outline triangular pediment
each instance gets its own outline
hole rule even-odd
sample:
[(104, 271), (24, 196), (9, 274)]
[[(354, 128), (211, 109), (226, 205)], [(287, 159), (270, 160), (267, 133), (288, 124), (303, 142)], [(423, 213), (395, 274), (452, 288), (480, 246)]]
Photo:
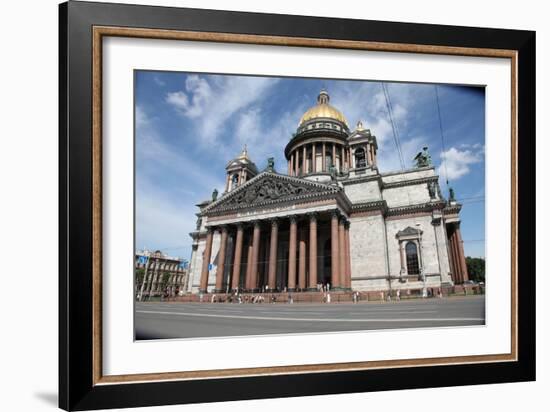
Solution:
[(420, 229), (417, 229), (409, 226), (403, 230), (402, 230), (397, 233), (397, 237), (413, 236), (417, 236), (423, 233), (422, 232)]
[(248, 182), (234, 190), (228, 193), (215, 202), (208, 206), (204, 211), (207, 214), (238, 209), (253, 208), (261, 206), (297, 200), (308, 199), (314, 200), (316, 198), (339, 193), (342, 189), (335, 185), (330, 185), (278, 174), (270, 172), (263, 172)]

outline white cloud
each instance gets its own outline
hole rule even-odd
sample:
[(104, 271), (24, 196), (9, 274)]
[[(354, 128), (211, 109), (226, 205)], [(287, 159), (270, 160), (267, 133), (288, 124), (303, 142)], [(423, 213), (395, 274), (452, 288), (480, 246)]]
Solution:
[(157, 76), (154, 76), (154, 81), (158, 86), (163, 87), (166, 85), (166, 82), (165, 82)]
[[(349, 123), (350, 128), (354, 128), (358, 120), (362, 120), (365, 127), (370, 129), (377, 137), (379, 147), (388, 143), (392, 144), (393, 133), (388, 113), (386, 100), (380, 83), (357, 82), (348, 82), (342, 87), (337, 88), (331, 101), (334, 105), (344, 113)], [(409, 109), (413, 102), (411, 95), (410, 88), (405, 85), (395, 85), (387, 84), (392, 108), (394, 122), (396, 123), (400, 132), (404, 131), (408, 123)]]
[(192, 118), (197, 118), (203, 115), (204, 111), (212, 97), (213, 92), (207, 80), (196, 75), (190, 75), (186, 78), (185, 87), (187, 93), (180, 91), (167, 94), (166, 101), (171, 104), (181, 113), (187, 117)]
[(139, 130), (139, 128), (147, 126), (149, 124), (150, 120), (148, 116), (145, 112), (141, 107), (142, 106), (136, 106), (135, 110), (135, 114), (136, 126)]
[(467, 175), (470, 171), (470, 165), (480, 163), (483, 159), (484, 147), (477, 144), (463, 150), (452, 147), (446, 151), (441, 153), (441, 165), (439, 166), (438, 173), (442, 176), (446, 175), (449, 180), (455, 180)]
[(235, 132), (235, 136), (241, 146), (245, 144), (251, 145), (250, 144), (257, 141), (262, 133), (261, 127), (262, 119), (261, 110), (258, 108), (250, 108), (239, 115)]
[(178, 202), (146, 179), (142, 178), (136, 195), (136, 248), (163, 249), (167, 253), (189, 258), (192, 241), (188, 234), (195, 229), (195, 222), (194, 215), (197, 211), (192, 203)]
[[(401, 170), (401, 165), (394, 142), (388, 142), (384, 150), (378, 150), (377, 163), (381, 172), (391, 172)], [(401, 149), (406, 170), (413, 167), (413, 157), (419, 152), (423, 146), (426, 146), (426, 137), (414, 137), (401, 142)]]
[(186, 80), (184, 90), (168, 93), (166, 97), (166, 102), (172, 105), (177, 111), (195, 122), (195, 126), (203, 142), (210, 144), (216, 141), (220, 129), (232, 116), (258, 102), (264, 99), (278, 80), (274, 78), (248, 77), (242, 76), (213, 76), (208, 79), (195, 75), (189, 75)]
[[(184, 149), (173, 147), (164, 142), (157, 130), (154, 122), (141, 107), (136, 106), (136, 136), (137, 144), (136, 160), (139, 164), (137, 171), (137, 179), (144, 177), (149, 179), (162, 178), (164, 173), (169, 170), (170, 176), (183, 182), (201, 182), (208, 191), (217, 188), (220, 192), (224, 190), (224, 183), (219, 175), (219, 171), (208, 168), (188, 155)], [(197, 194), (193, 189), (186, 187), (177, 187), (178, 191), (187, 195), (203, 196), (202, 192)]]
[(235, 135), (238, 147), (233, 148), (236, 154), (245, 143), (249, 149), (249, 155), (256, 164), (260, 170), (265, 166), (268, 157), (274, 157), (276, 160), (276, 170), (286, 173), (286, 161), (284, 157), (284, 147), (296, 130), (300, 118), (307, 108), (304, 104), (296, 106), (293, 110), (284, 112), (276, 119), (264, 115), (260, 109), (253, 108), (241, 113), (238, 119), (236, 127)]
[[(344, 113), (352, 130), (360, 119), (365, 127), (369, 129), (377, 137), (378, 150), (378, 166), (382, 172), (401, 170), (401, 165), (394, 141), (394, 134), (388, 111), (388, 105), (381, 84), (369, 82), (348, 82), (343, 84), (331, 93), (331, 103)], [(390, 100), (394, 122), (400, 137), (401, 149), (404, 158), (405, 168), (411, 167), (413, 156), (427, 143), (427, 138), (422, 136), (407, 137), (410, 117), (414, 115), (414, 107), (418, 102), (418, 96), (413, 95), (411, 87), (405, 84), (394, 84), (388, 83), (387, 88)]]

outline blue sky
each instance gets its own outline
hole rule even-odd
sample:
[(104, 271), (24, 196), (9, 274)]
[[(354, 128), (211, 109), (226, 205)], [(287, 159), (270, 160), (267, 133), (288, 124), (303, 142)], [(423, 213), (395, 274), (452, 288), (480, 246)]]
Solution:
[[(215, 75), (169, 72), (135, 71), (136, 153), (136, 248), (162, 249), (168, 255), (190, 258), (191, 240), (188, 234), (195, 226), (196, 204), (210, 197), (214, 187), (222, 194), (225, 183), (225, 164), (239, 154), (246, 143), (251, 157), (260, 169), (264, 168), (268, 157), (274, 157), (277, 171), (287, 173), (283, 150), (295, 130), (302, 114), (315, 103), (320, 89), (325, 88), (330, 93), (331, 104), (343, 112), (352, 129), (359, 120), (376, 135), (378, 142), (378, 165), (381, 172), (400, 170), (400, 166), (381, 82)], [(485, 186), (485, 97), (483, 88), (439, 85), (438, 90), (445, 146), (443, 151), (436, 100), (435, 86), (430, 84), (386, 83), (406, 165), (411, 168), (414, 155), (424, 146), (428, 146), (439, 175), (443, 194), (448, 195), (445, 174), (459, 199), (464, 205), (461, 214), (465, 253), (469, 256), (484, 256), (485, 222), (484, 198)]]

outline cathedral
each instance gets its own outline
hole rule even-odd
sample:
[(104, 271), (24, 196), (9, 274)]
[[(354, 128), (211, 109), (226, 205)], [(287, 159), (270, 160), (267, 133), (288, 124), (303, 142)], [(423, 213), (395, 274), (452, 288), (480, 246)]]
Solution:
[(227, 163), (225, 191), (220, 195), (215, 190), (211, 200), (200, 203), (196, 230), (190, 234), (193, 240), (188, 289), (191, 293), (261, 292), (300, 292), (317, 291), (322, 287), (334, 291), (352, 291), (425, 290), (429, 288), (443, 288), (464, 283), (468, 278), (460, 230), (460, 204), (455, 201), (452, 191), (448, 200), (442, 196), (436, 172), (426, 148), (415, 157), (415, 168), (380, 174), (377, 164), (377, 137), (360, 122), (351, 130), (343, 113), (331, 105), (329, 94), (322, 89), (315, 105), (305, 112), (283, 152), (288, 163), (286, 174), (276, 172), (273, 159), (268, 159), (266, 167), (260, 171), (249, 156), (246, 147), (240, 155)]

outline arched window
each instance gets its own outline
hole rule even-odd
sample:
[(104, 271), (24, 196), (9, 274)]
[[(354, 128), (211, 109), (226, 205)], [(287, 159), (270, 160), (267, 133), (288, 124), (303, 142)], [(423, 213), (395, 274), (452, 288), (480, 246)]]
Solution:
[(406, 255), (407, 271), (408, 275), (419, 275), (420, 273), (418, 253), (417, 246), (414, 242), (408, 242), (406, 245)]
[(357, 168), (361, 168), (366, 167), (366, 163), (365, 152), (363, 148), (359, 148), (355, 150), (355, 167)]
[(231, 189), (234, 189), (238, 184), (238, 174), (233, 174), (232, 176), (231, 185)]

